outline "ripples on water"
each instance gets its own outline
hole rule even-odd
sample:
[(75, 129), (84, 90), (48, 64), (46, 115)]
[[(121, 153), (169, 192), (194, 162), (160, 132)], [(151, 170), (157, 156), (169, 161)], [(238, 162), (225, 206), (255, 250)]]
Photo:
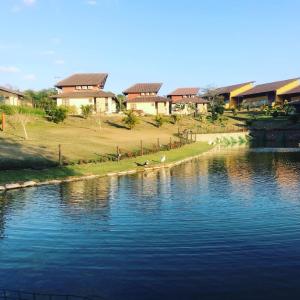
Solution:
[(97, 294), (109, 299), (295, 299), (300, 297), (300, 153), (282, 153), (229, 152), (206, 157), (169, 170), (117, 178), (109, 178), (13, 191), (0, 197), (0, 287), (55, 293), (69, 293), (81, 295)]

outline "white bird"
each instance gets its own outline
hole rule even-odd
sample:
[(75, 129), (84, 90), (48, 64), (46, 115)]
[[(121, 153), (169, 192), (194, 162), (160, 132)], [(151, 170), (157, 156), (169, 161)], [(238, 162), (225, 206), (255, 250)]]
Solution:
[(164, 163), (166, 161), (166, 157), (167, 156), (163, 155), (160, 160), (161, 163)]

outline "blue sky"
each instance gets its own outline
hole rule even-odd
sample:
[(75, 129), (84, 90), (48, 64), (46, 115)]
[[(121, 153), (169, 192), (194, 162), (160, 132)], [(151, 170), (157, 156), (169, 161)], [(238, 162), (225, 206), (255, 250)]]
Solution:
[(177, 87), (186, 86), (220, 86), (254, 80), (259, 83), (296, 77), (300, 76), (300, 20), (299, 16), (300, 0), (186, 0), (182, 1), (176, 0), (1, 0), (0, 5), (1, 32), (0, 47), (0, 85), (9, 85), (22, 89), (31, 88), (36, 89), (52, 87), (56, 81), (76, 72), (108, 72), (109, 76), (105, 89), (118, 93), (132, 84), (138, 82), (164, 82), (161, 94), (165, 94)]

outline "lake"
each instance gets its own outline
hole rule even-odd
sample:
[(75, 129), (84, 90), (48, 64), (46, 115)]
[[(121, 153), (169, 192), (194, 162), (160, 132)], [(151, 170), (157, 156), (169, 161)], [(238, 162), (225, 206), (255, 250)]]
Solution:
[(12, 191), (0, 195), (0, 288), (52, 293), (84, 295), (98, 295), (106, 299), (285, 299), (299, 299), (300, 292), (300, 152), (278, 152), (247, 150), (232, 150), (204, 156), (197, 160), (169, 169), (117, 178), (113, 177)]

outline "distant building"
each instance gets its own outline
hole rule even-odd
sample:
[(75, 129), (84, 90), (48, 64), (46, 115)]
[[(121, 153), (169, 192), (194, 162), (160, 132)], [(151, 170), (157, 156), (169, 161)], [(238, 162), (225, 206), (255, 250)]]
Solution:
[(218, 88), (215, 90), (219, 96), (221, 96), (224, 98), (225, 108), (236, 108), (240, 104), (239, 101), (238, 95), (249, 90), (253, 88), (254, 81), (249, 81), (251, 82), (247, 82), (228, 86)]
[(296, 79), (292, 79), (268, 83), (257, 85), (250, 89), (238, 95), (237, 98), (239, 103), (242, 103), (243, 106), (248, 106), (251, 108), (259, 107), (263, 105), (273, 105), (276, 103), (282, 103), (282, 95), (300, 85), (299, 78), (294, 78)]
[(167, 97), (158, 96), (158, 92), (163, 84), (161, 83), (138, 83), (123, 91), (124, 95), (126, 95), (126, 106), (128, 110), (134, 110), (146, 114), (154, 115), (158, 114), (169, 115), (170, 111), (169, 103), (171, 99), (165, 98)]
[(190, 114), (194, 112), (205, 113), (207, 112), (207, 107), (208, 101), (202, 98), (198, 95), (200, 88), (193, 88), (187, 87), (189, 88), (179, 88), (175, 90), (166, 96), (171, 100), (171, 113), (184, 114)]
[(24, 94), (20, 93), (22, 92), (12, 90), (5, 87), (0, 86), (0, 104), (15, 105), (22, 105), (22, 103), (24, 100)]
[(295, 107), (297, 112), (300, 113), (300, 85), (298, 85), (298, 86), (280, 95), (281, 100), (284, 102), (285, 100), (289, 102), (289, 103)]
[(57, 95), (51, 97), (57, 100), (56, 101), (58, 106), (67, 106), (65, 107), (73, 106), (77, 111), (77, 113), (81, 113), (81, 105), (92, 105), (95, 112), (101, 112), (109, 114), (111, 113), (115, 113), (117, 109), (115, 95), (112, 93), (103, 91), (108, 75), (109, 74), (103, 73), (78, 73), (59, 81), (56, 85), (59, 91)]

